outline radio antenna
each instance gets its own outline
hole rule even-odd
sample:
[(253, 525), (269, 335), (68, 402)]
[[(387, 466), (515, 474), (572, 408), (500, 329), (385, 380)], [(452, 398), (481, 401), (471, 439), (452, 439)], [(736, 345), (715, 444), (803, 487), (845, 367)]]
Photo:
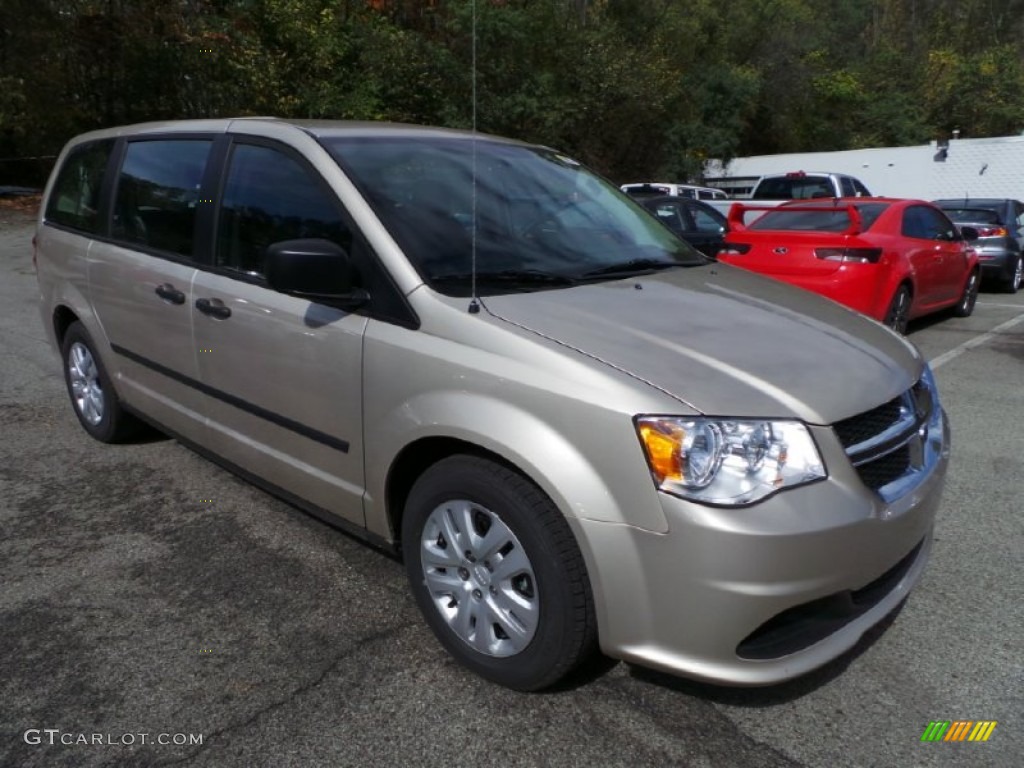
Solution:
[(471, 72), (472, 110), (471, 162), (471, 300), (468, 309), (469, 313), (474, 314), (479, 313), (480, 305), (477, 294), (477, 283), (476, 279), (477, 269), (477, 7), (476, 0), (472, 0), (471, 49)]

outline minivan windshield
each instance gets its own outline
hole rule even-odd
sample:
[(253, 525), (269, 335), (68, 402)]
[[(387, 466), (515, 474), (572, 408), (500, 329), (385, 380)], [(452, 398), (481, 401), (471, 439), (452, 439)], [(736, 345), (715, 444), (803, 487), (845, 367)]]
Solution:
[(336, 137), (323, 139), (323, 144), (350, 177), (425, 281), (438, 291), (451, 295), (469, 295), (474, 247), (478, 292), (482, 295), (563, 287), (582, 281), (606, 280), (676, 267), (702, 265), (708, 261), (618, 189), (571, 158), (549, 149), (501, 142), (485, 138), (419, 137)]

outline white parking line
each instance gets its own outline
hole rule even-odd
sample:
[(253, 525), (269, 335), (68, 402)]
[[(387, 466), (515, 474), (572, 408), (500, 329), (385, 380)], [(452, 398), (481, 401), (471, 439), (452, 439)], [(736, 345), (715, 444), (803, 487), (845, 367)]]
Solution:
[(1018, 304), (1001, 303), (991, 302), (977, 302), (977, 306), (982, 307), (994, 307), (999, 308), (1020, 309), (1024, 309), (1024, 305)]
[(985, 333), (960, 344), (948, 351), (932, 359), (930, 363), (933, 370), (954, 359), (970, 349), (981, 345), (994, 338), (1004, 331), (1024, 322), (1024, 312), (1016, 317), (997, 326)]

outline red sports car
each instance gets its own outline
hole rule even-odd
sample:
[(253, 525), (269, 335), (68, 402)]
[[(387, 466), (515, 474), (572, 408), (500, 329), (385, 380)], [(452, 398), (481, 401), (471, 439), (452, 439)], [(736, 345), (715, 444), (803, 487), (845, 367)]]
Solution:
[(903, 333), (910, 319), (951, 307), (962, 318), (972, 314), (979, 286), (978, 256), (968, 242), (977, 238), (977, 231), (969, 227), (959, 228), (937, 207), (925, 201), (860, 197), (810, 201), (791, 201), (777, 207), (735, 204), (729, 214), (730, 231), (719, 253), (719, 260), (782, 280), (820, 294), (866, 314)]

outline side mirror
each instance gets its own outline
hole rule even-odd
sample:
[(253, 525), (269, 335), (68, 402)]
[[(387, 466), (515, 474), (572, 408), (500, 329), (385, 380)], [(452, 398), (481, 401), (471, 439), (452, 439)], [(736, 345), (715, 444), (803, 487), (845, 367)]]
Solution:
[(368, 300), (369, 296), (365, 291), (353, 286), (355, 275), (349, 256), (343, 248), (326, 239), (302, 239), (276, 242), (268, 246), (266, 254), (266, 275), (269, 286), (281, 292), (315, 300), (324, 300), (356, 307)]
[(961, 235), (964, 240), (970, 242), (978, 240), (980, 236), (980, 234), (977, 228), (970, 226), (961, 226), (960, 231)]

